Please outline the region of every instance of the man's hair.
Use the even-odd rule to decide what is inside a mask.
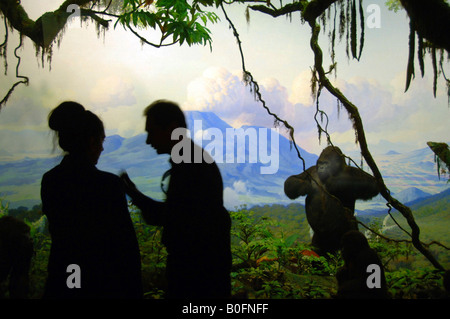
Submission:
[[[165,128],[174,122],[180,127],[187,128],[186,120],[183,112],[177,103],[171,101],[165,100],[157,100],[145,108],[144,114],[147,118],[151,117],[154,121],[158,125]]]

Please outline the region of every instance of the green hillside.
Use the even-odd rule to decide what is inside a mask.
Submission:
[[[297,203],[293,203],[285,206],[277,204],[272,205],[254,206],[248,209],[253,212],[255,217],[263,218],[263,217],[272,219],[279,225],[276,229],[288,236],[296,234],[299,241],[308,242],[310,241],[310,229],[306,218],[305,209],[303,205]]]
[[[233,267],[231,275],[234,294],[236,298],[247,298],[268,299],[278,298],[301,299],[333,298],[337,291],[336,272],[343,264],[340,254],[324,257],[315,257],[310,255],[310,233],[303,205],[296,203],[285,205],[271,205],[244,207],[230,213],[233,221],[232,234]],[[419,253],[409,244],[384,241],[372,236],[369,240],[371,247],[377,251],[385,267],[387,284],[392,297],[397,299],[440,298],[445,295],[442,286],[442,272],[438,271]],[[164,298],[166,287],[164,278],[165,264],[167,254],[161,242],[161,228],[147,225],[143,222],[139,212],[134,207],[130,206],[131,213],[141,251],[145,298]],[[45,220],[38,205],[29,210],[25,208],[9,209],[0,203],[0,215],[9,214],[25,220],[31,227],[35,250],[30,272],[31,298],[41,298],[46,278],[46,269],[51,242]],[[410,205],[421,229],[421,241],[428,242],[434,239],[448,246],[449,204],[450,194],[441,194]],[[365,224],[380,230],[385,214],[373,213],[358,216]],[[434,245],[429,248],[447,270],[450,266],[450,255],[447,249]],[[382,234],[397,239],[406,237],[390,220],[385,226],[390,228]],[[404,225],[404,218],[393,212],[394,218]]]
[[[448,190],[442,193],[422,200],[416,201],[408,205],[411,209],[415,219],[421,230],[421,236],[422,240],[427,241],[436,240],[447,246],[450,246],[450,235],[449,231],[450,223],[450,191]],[[276,204],[272,205],[254,206],[248,209],[255,213],[255,217],[263,217],[272,218],[281,224],[286,232],[290,234],[295,232],[300,235],[300,238],[306,241],[309,240],[309,226],[306,219],[305,210],[304,206],[298,203],[293,203],[288,205],[280,205]],[[388,213],[387,207],[386,210],[368,213],[361,213],[357,214],[357,219],[366,225],[377,223],[381,224]],[[390,213],[403,228],[409,229],[405,218],[397,211],[394,208]],[[405,238],[408,236],[396,227],[390,231],[388,229],[387,234],[395,235],[395,238]],[[387,226],[396,225],[390,217],[387,222]]]
[[[450,189],[439,194],[420,200],[408,204],[412,211],[416,222],[420,229],[420,238],[423,243],[427,244],[433,241],[438,242],[446,247],[450,247]],[[310,243],[310,229],[306,219],[305,210],[304,206],[298,203],[293,203],[288,205],[273,205],[255,206],[248,209],[254,212],[254,217],[262,217],[271,218],[280,225],[277,229],[287,235],[291,235],[296,234],[299,242]],[[357,219],[366,225],[377,231],[381,231],[385,237],[397,240],[402,239],[410,239],[410,237],[401,230],[390,217],[386,220],[385,229],[383,229],[383,222],[388,214],[388,208],[387,210],[368,213],[361,213],[357,214]],[[429,262],[411,247],[407,257],[399,259],[399,265],[412,268],[429,266]],[[450,268],[450,251],[436,244],[432,244],[429,248],[439,261],[446,268]],[[410,233],[410,228],[405,219],[399,212],[394,209],[390,213],[401,227]],[[360,231],[367,231],[361,225]]]

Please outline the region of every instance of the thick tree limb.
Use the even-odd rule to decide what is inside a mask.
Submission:
[[[304,0],[300,0],[299,2],[295,2],[287,4],[278,9],[270,7],[263,5],[250,5],[249,8],[255,11],[258,11],[272,16],[273,17],[277,17],[281,16],[295,12],[302,12],[303,18],[307,21],[314,21],[318,17],[332,4],[339,0],[314,0],[309,2]]]
[[[450,53],[450,6],[443,0],[400,0],[407,13],[410,18],[414,28],[421,37],[426,39],[434,44],[438,48],[442,48]]]
[[[375,231],[360,221],[358,221],[358,224],[362,226],[377,236],[387,241],[401,243],[401,242],[408,243],[412,243],[412,241],[404,239],[399,239],[401,240],[389,238],[376,231]],[[450,248],[441,243],[437,241],[432,241],[429,243],[422,243],[423,246],[429,247],[432,245],[436,245],[441,247],[447,250],[450,250]]]
[[[24,9],[17,0],[2,0],[0,3],[0,9],[11,25],[15,29],[32,40],[36,45],[44,49],[49,47],[55,39],[58,34],[62,31],[66,24],[68,17],[73,14],[71,11],[67,12],[68,6],[72,4],[79,5],[77,6],[81,7],[95,0],[67,0],[55,11],[45,13],[35,21],[31,20]],[[80,9],[80,16],[89,17],[105,27],[108,26],[109,21],[105,20],[98,16],[95,12],[88,9]]]
[[[314,1],[310,1],[303,12],[303,16],[306,21],[310,22],[314,21],[329,7],[335,2],[339,1],[337,0],[312,0]]]
[[[272,16],[273,17],[277,17],[281,16],[295,12],[301,12],[305,9],[304,8],[307,3],[306,1],[302,1],[298,2],[295,2],[288,4],[284,6],[279,9],[273,8],[263,5],[252,5],[248,7],[254,11],[258,11]]]

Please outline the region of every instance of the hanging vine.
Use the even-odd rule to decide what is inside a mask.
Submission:
[[[289,132],[289,135],[291,144],[295,149],[299,158],[302,162],[303,170],[306,170],[306,164],[295,142],[294,132],[294,128],[285,120],[281,119],[278,115],[272,112],[265,102],[259,89],[259,85],[254,79],[252,74],[246,69],[244,56],[239,35],[234,25],[231,20],[228,16],[226,11],[222,3],[219,4],[229,25],[232,30],[236,40],[240,53],[243,72],[243,79],[245,84],[250,86],[251,90],[254,94],[256,100],[261,102],[263,107],[267,112],[270,116],[274,117],[274,126],[278,126],[281,122]]]
[[[17,54],[18,50],[22,47],[23,41],[23,37],[21,34],[19,37],[19,42],[18,46],[14,49],[14,54],[17,59],[16,71],[15,75],[18,80],[13,84],[4,97],[0,102],[0,108],[6,103],[16,87],[21,84],[29,85],[29,77],[25,76],[19,74],[19,70],[21,61],[21,57]],[[5,36],[5,40],[4,45],[0,46],[0,52],[2,52],[1,56],[4,57],[5,61],[5,76],[7,73],[6,50],[7,36]]]
[[[332,65],[329,72],[325,72],[323,68],[323,54],[318,42],[318,38],[321,28],[316,19],[320,18],[323,24],[325,11],[333,3],[341,7],[339,32],[341,38],[346,30],[347,39],[346,52],[351,51],[354,59],[360,59],[364,40],[360,40],[360,49],[357,55],[356,29],[355,24],[352,20],[356,19],[356,6],[354,1],[322,1],[318,0],[306,3],[302,2],[293,9],[301,12],[303,21],[307,21],[311,28],[312,33],[310,41],[311,48],[314,54],[314,64],[311,83],[312,93],[316,101],[316,111],[315,120],[318,126],[319,136],[323,133],[327,133],[327,143],[332,144],[331,140],[326,130],[328,119],[325,112],[319,109],[318,99],[323,88],[337,98],[339,107],[345,108],[352,123],[355,134],[355,141],[360,147],[362,156],[372,171],[377,182],[380,193],[387,201],[388,213],[392,218],[391,209],[396,208],[405,218],[412,232],[404,231],[411,239],[412,244],[421,253],[438,269],[443,270],[442,266],[430,252],[427,248],[431,243],[427,245],[420,241],[420,230],[409,207],[405,206],[392,196],[385,184],[382,176],[368,148],[362,121],[357,107],[347,99],[343,93],[330,82],[327,76],[336,66]],[[240,39],[236,30],[221,4],[224,13],[237,40],[241,56],[245,82],[254,86],[260,92],[251,74],[246,69]],[[251,9],[269,14],[274,17],[279,16],[281,11],[285,12],[286,10],[252,5]],[[290,129],[291,139],[295,142],[293,135],[293,128],[283,120],[279,119],[277,115],[270,112],[268,107],[258,93],[258,100],[262,101],[263,106],[271,115],[276,117],[277,121],[285,123],[286,127]],[[364,26],[363,10],[358,10],[362,17],[358,20]],[[337,27],[333,23],[332,39]],[[331,52],[334,57],[334,42],[331,41],[332,45]],[[325,120],[325,129],[319,124]],[[297,148],[300,160],[302,159]],[[349,51],[349,43],[351,48]],[[448,248],[439,243],[443,247]]]

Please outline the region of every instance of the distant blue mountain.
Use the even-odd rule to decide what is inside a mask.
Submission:
[[[235,140],[231,160],[226,159],[227,152],[226,141],[227,132],[234,132],[232,127],[211,112],[205,112],[191,111],[186,113],[187,124],[194,141],[204,147],[209,145],[215,139],[201,140],[194,139],[201,133],[210,129],[218,129],[224,139],[222,151],[223,156],[216,160],[223,177],[225,192],[225,201],[227,201],[227,194],[233,198],[228,201],[229,206],[247,203],[270,203],[288,200],[283,191],[284,179],[293,174],[300,173],[303,169],[303,165],[288,139],[272,130],[269,133],[267,128],[249,126],[241,127],[246,132],[256,132],[255,139],[247,138],[244,145],[245,149],[245,163],[238,163],[237,137]],[[158,155],[152,148],[145,144],[146,134],[145,133],[118,141],[117,137],[108,137],[105,141],[105,149],[113,149],[114,144],[115,150],[102,154],[97,168],[115,173],[125,169],[140,189],[150,196],[162,198],[162,194],[160,190],[160,179],[162,175],[169,167],[168,156]],[[273,162],[278,161],[272,165],[277,167],[275,174],[261,174],[261,168],[270,166],[260,161],[259,153],[257,154],[258,162],[254,163],[249,163],[250,144],[258,142],[260,129],[265,129],[267,134],[266,141],[267,149],[261,151],[268,154]],[[300,149],[301,154],[305,161],[306,168],[316,163],[317,156]],[[278,149],[271,150],[271,139],[278,140]]]
[[[396,151],[392,150],[391,150],[387,152],[386,155],[396,155],[401,154]]]
[[[222,146],[222,160],[217,162],[224,181],[224,198],[227,208],[233,208],[242,204],[254,205],[258,204],[262,205],[275,203],[288,204],[293,202],[286,197],[283,190],[284,181],[288,176],[303,172],[303,163],[298,157],[295,149],[289,140],[274,130],[269,131],[265,128],[254,126],[243,126],[241,132],[256,136],[246,137],[244,146],[237,147],[237,143],[227,151],[225,140]],[[169,168],[168,155],[157,155],[154,149],[145,144],[147,134],[143,133],[129,138],[124,138],[118,135],[107,136],[104,143],[104,150],[97,166],[100,169],[116,174],[125,169],[136,184],[144,193],[157,199],[164,199],[160,187],[161,176]],[[399,200],[408,201],[438,193],[448,187],[446,181],[438,179],[432,151],[428,147],[416,151],[403,154],[392,153],[375,158],[387,185]],[[47,158],[28,158],[20,160],[0,162],[0,198],[11,202],[11,207],[24,206],[30,207],[40,202],[40,183],[43,174],[61,161],[61,155]],[[185,113],[191,136],[194,140],[206,132],[215,132],[225,137],[227,132],[236,133],[232,127],[212,112],[189,111]],[[358,204],[360,210],[385,208],[385,201],[379,195],[376,199]],[[315,164],[318,156],[299,148],[300,153],[305,162],[305,169]],[[272,163],[265,163],[259,152],[259,139],[264,140],[261,133],[266,133],[266,149],[262,149],[262,153],[272,159]],[[278,164],[275,174],[261,174],[261,169],[269,167],[278,157]],[[249,157],[252,147],[257,150],[256,163],[249,163]],[[203,147],[211,146],[214,141],[214,137],[210,139],[199,140]],[[245,163],[238,163],[238,151],[244,151]],[[278,142],[278,147],[271,148],[271,138]],[[303,203],[304,197],[294,201]]]
[[[432,195],[419,189],[415,187],[410,187],[396,194],[395,193],[395,198],[401,202],[405,204],[406,204],[419,199],[423,199],[428,197]]]
[[[124,140],[124,138],[118,135],[113,135],[106,138],[103,146],[104,148],[102,155],[106,154],[110,153],[120,148]]]

